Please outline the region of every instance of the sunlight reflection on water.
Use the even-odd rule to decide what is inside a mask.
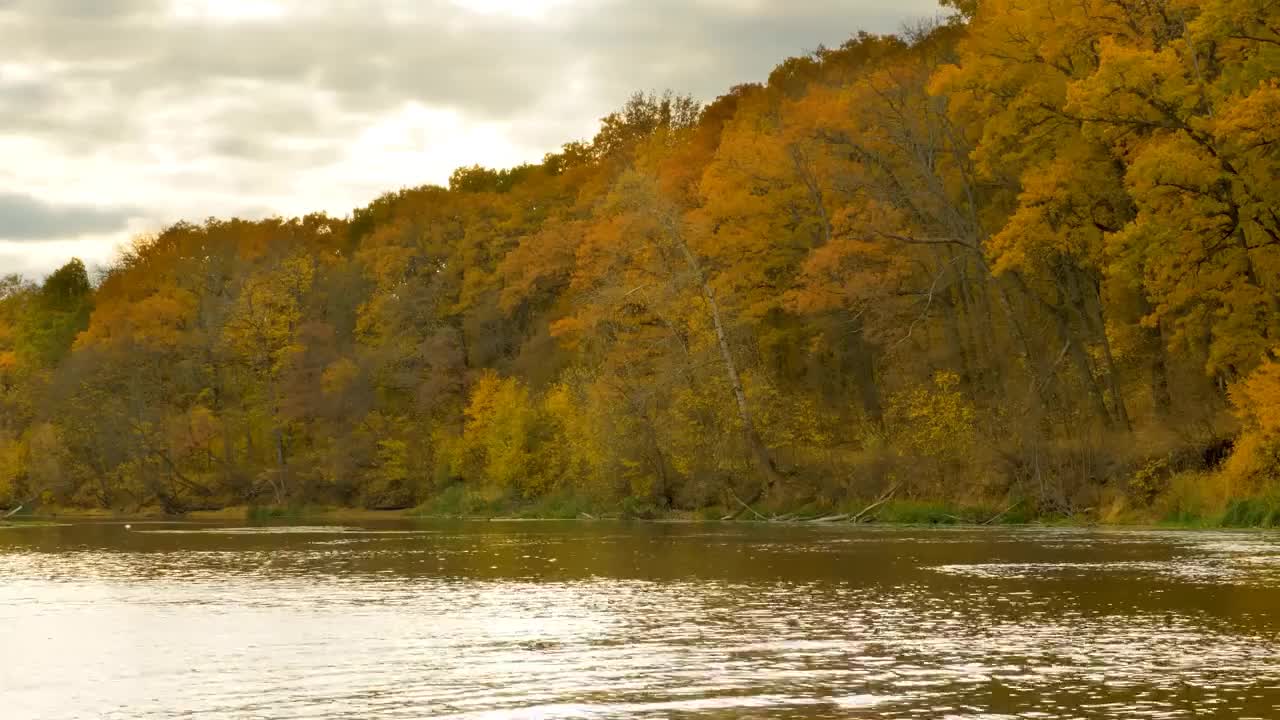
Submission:
[[[0,616],[8,661],[0,664],[5,718],[168,718],[190,713],[202,717],[323,718],[868,718],[1280,717],[1280,628],[1270,611],[1280,599],[1276,573],[1280,542],[1268,535],[1027,531],[832,531],[736,528],[708,534],[705,529],[604,526],[295,527],[291,528],[175,527],[141,531],[100,525],[28,529],[0,537]]]

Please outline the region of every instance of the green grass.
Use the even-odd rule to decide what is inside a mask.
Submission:
[[[913,500],[893,500],[873,512],[872,522],[890,524],[931,525],[979,524],[1008,525],[1026,524],[1039,519],[1021,504],[1011,508],[1006,504],[1002,506],[987,505],[960,504],[941,501]]]
[[[954,524],[968,522],[966,518],[958,514],[960,509],[943,502],[908,500],[898,500],[889,502],[874,511],[872,521],[893,524],[933,525],[940,524]]]
[[[392,518],[457,518],[674,520],[716,522],[732,514],[740,521],[758,521],[762,518],[800,520],[836,515],[854,516],[870,504],[870,499],[848,499],[838,503],[801,498],[776,498],[752,505],[757,514],[723,506],[711,506],[695,510],[672,510],[635,497],[606,503],[582,493],[562,489],[538,498],[527,498],[516,493],[479,490],[460,483],[445,487],[409,511],[366,510],[301,503],[283,506],[229,507],[221,510],[192,512],[193,519],[240,520],[251,522],[353,521]],[[1008,500],[957,501],[895,498],[869,512],[861,522],[884,525],[942,526],[957,525],[1091,525],[1164,527],[1194,529],[1231,528],[1280,528],[1280,489],[1252,497],[1224,499],[1228,492],[1204,473],[1181,473],[1171,478],[1163,491],[1149,502],[1138,503],[1123,493],[1099,500],[1100,510],[1072,515],[1041,514],[1032,501],[1011,506]],[[66,519],[108,517],[118,519],[152,516],[140,512],[127,515],[100,510],[66,509]],[[63,520],[60,508],[44,508],[35,517],[17,516],[0,526],[29,526],[33,520]]]
[[[525,518],[568,519],[579,518],[586,514],[596,518],[602,512],[585,498],[569,493],[557,493],[532,501],[517,511],[517,516]]]
[[[482,494],[461,485],[453,485],[432,496],[409,512],[410,517],[506,517],[528,519],[573,519],[588,515],[596,517],[606,513],[587,499],[571,493],[560,492],[537,498],[528,499],[512,494],[494,496]],[[618,510],[614,507],[612,514],[617,514]]]
[[[734,513],[721,506],[712,506],[689,512],[667,510],[642,499],[628,498],[608,507],[571,492],[558,492],[539,498],[523,498],[516,495],[485,495],[455,484],[435,494],[407,514],[413,517],[556,519],[605,518],[648,520],[679,519],[714,522]],[[1007,503],[988,505],[912,500],[894,500],[869,513],[863,521],[886,524],[929,525],[981,524],[993,519],[995,525],[1016,525],[1039,521],[1024,503],[1009,509]],[[854,514],[866,507],[866,502],[840,509],[822,508],[809,504],[788,509],[757,507],[757,511],[766,517],[812,518],[841,512]],[[755,514],[740,512],[737,519],[744,521],[759,520]]]
[[[727,510],[720,506],[710,506],[701,509],[695,513],[695,518],[707,522],[717,521],[729,514]]]
[[[1240,528],[1280,528],[1280,498],[1269,497],[1231,499],[1223,510],[1215,512],[1207,510],[1204,506],[1190,505],[1177,506],[1167,511],[1159,520],[1159,526],[1189,529]]]
[[[1162,527],[1189,529],[1205,529],[1220,526],[1213,517],[1204,515],[1200,511],[1191,509],[1176,509],[1160,517],[1157,524]]]
[[[1263,497],[1259,498],[1243,498],[1230,501],[1218,523],[1221,527],[1234,528],[1269,528],[1280,527],[1280,498],[1272,497]]]
[[[452,485],[431,497],[410,511],[409,515],[424,517],[466,517],[493,514],[497,509],[497,503],[486,499],[462,485]]]
[[[1269,528],[1280,527],[1280,491],[1274,488],[1260,494],[1233,498],[1228,488],[1223,487],[1221,477],[1201,472],[1179,473],[1171,478],[1165,491],[1156,498],[1150,508],[1140,508],[1135,511],[1139,518],[1148,517],[1161,526],[1194,529],[1229,528]]]

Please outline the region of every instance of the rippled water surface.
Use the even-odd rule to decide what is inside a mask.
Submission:
[[[6,718],[639,718],[1280,718],[1280,536],[1263,534],[1056,530],[896,530],[807,527],[578,523],[404,523],[348,527],[241,527],[188,524],[94,524],[0,529],[0,715]]]

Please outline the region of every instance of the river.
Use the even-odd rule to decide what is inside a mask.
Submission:
[[[1058,529],[909,529],[675,524],[390,521],[342,526],[241,527],[209,524],[95,523],[0,529],[0,716],[10,720],[90,718],[449,718],[475,720],[566,718],[1230,718],[1280,718],[1280,534]]]

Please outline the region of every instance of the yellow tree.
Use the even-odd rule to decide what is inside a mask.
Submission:
[[[926,90],[932,73],[951,56],[957,30],[951,26],[925,27],[912,35],[910,44],[896,38],[863,37],[847,51],[866,45],[875,50],[858,67],[840,66],[838,84],[814,86],[791,110],[793,147],[812,148],[818,182],[827,205],[827,240],[812,251],[791,302],[814,311],[840,306],[861,324],[868,339],[900,366],[942,365],[956,369],[964,389],[976,398],[989,398],[999,375],[1017,367],[984,350],[1016,340],[1031,367],[1038,355],[1021,330],[1023,322],[1005,284],[993,282],[985,254],[993,205],[998,205],[1002,188],[980,177],[973,165],[967,128],[949,115],[946,102]]]
[[[1271,351],[1280,332],[1280,203],[1276,200],[1280,165],[1273,143],[1280,138],[1280,51],[1274,29],[1280,21],[1280,10],[1268,3],[1231,1],[1199,3],[1169,2],[1164,6],[1177,21],[1167,35],[1152,38],[1111,35],[1099,40],[1097,69],[1071,86],[1067,111],[1084,119],[1088,133],[1109,145],[1127,163],[1125,181],[1137,207],[1137,216],[1112,238],[1112,249],[1120,265],[1141,272],[1155,305],[1150,322],[1168,321],[1182,338],[1209,330],[1208,372],[1239,378]]]
[[[1124,182],[1125,166],[1109,146],[1089,130],[1089,118],[1076,111],[1072,98],[1074,85],[1098,72],[1101,48],[1115,41],[1151,48],[1168,42],[1176,32],[1170,3],[1133,3],[1122,0],[1031,0],[993,0],[967,8],[973,15],[958,62],[937,72],[932,89],[949,97],[952,114],[980,130],[974,154],[979,172],[1011,189],[1009,205],[991,218],[996,229],[989,250],[999,270],[1025,283],[1055,324],[1064,355],[1075,365],[1098,417],[1128,426],[1129,420],[1119,368],[1112,351],[1112,324],[1119,315],[1108,315],[1106,282],[1129,287],[1131,275],[1113,273],[1105,237],[1121,229],[1134,216],[1135,208]],[[1154,405],[1161,405],[1163,381],[1152,383]],[[1159,333],[1147,326],[1148,342],[1158,345]],[[1104,381],[1111,406],[1106,405],[1097,377]]]
[[[305,296],[310,291],[315,274],[314,260],[305,254],[294,254],[281,261],[278,266],[265,268],[247,278],[240,290],[233,308],[223,328],[222,336],[232,358],[246,370],[254,381],[265,418],[270,424],[277,472],[268,475],[276,503],[283,502],[288,491],[288,431],[282,413],[283,396],[280,380],[291,362],[302,349],[298,339]]]
[[[653,272],[667,282],[682,279],[699,295],[713,332],[722,372],[733,398],[745,443],[762,481],[754,497],[765,494],[782,480],[770,451],[761,437],[738,368],[739,364],[730,342],[727,319],[712,281],[704,267],[705,262],[694,249],[689,236],[692,229],[686,221],[680,208],[661,193],[654,177],[630,170],[620,177],[608,201],[611,214],[620,225],[624,241],[650,250],[652,259],[662,264]]]

